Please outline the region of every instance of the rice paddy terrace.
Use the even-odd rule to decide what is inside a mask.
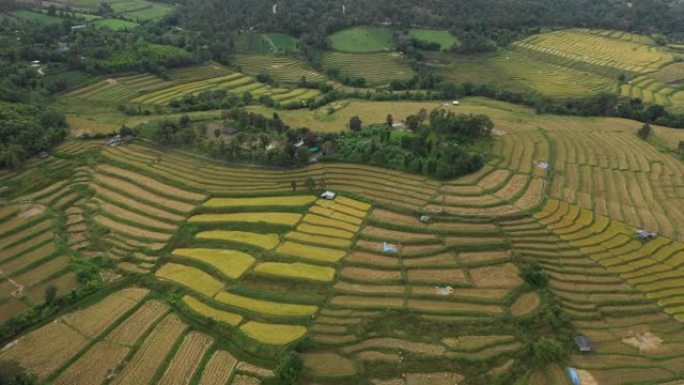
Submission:
[[[221,90],[241,96],[248,92],[257,98],[262,95],[269,95],[279,104],[285,104],[301,102],[321,95],[319,90],[273,88],[256,80],[255,78],[219,65],[210,63],[205,65],[175,69],[169,71],[169,81],[151,74],[141,74],[107,79],[73,91],[63,96],[67,100],[82,100],[90,102],[130,104],[145,106],[166,106],[172,101],[188,95],[196,95],[205,91],[214,91]]]
[[[570,29],[535,35],[513,43],[508,47],[493,54],[453,57],[437,56],[436,63],[438,70],[445,78],[454,81],[464,81],[478,79],[483,82],[493,82],[503,87],[521,92],[534,92],[553,97],[581,96],[589,93],[618,92],[622,95],[641,99],[646,103],[656,103],[669,107],[678,108],[682,106],[681,80],[684,75],[677,59],[679,53],[658,45],[649,37],[622,32],[580,29]],[[627,79],[621,84],[616,80],[622,75]]]
[[[44,382],[56,384],[257,384],[274,375],[281,354],[297,345],[304,363],[303,384],[446,384],[507,383],[519,377],[527,384],[568,384],[560,365],[530,367],[528,352],[535,340],[535,324],[550,301],[556,301],[576,332],[592,339],[596,351],[590,355],[572,354],[568,362],[585,378],[603,385],[645,382],[667,384],[684,377],[684,279],[684,164],[634,136],[638,123],[615,119],[590,119],[538,116],[495,103],[464,108],[489,112],[498,125],[488,164],[477,173],[445,182],[362,165],[321,163],[294,170],[235,168],[143,144],[109,147],[93,141],[66,141],[50,158],[32,160],[25,170],[0,177],[4,204],[0,210],[0,323],[43,303],[45,287],[55,286],[59,297],[84,288],[80,267],[91,262],[99,266],[103,290],[67,308],[55,319],[32,328],[0,350],[0,359],[14,359]],[[520,271],[532,263],[548,273],[551,297],[523,281]],[[308,177],[316,183],[316,190],[330,189],[341,194],[330,202],[305,187]],[[644,243],[635,239],[634,230],[641,227],[660,232],[657,238]],[[427,225],[418,219],[422,213],[433,217]]]

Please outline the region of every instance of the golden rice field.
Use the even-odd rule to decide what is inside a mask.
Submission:
[[[532,342],[520,337],[539,330],[525,328],[553,305],[577,332],[593,340],[595,354],[583,355],[569,348],[567,363],[598,384],[624,384],[623,378],[667,385],[682,375],[684,305],[682,223],[684,172],[680,161],[634,136],[640,124],[624,120],[537,115],[527,108],[476,98],[463,100],[463,112],[488,113],[500,130],[490,143],[487,165],[476,173],[446,182],[357,164],[321,163],[290,170],[232,167],[140,143],[116,147],[95,146],[90,142],[69,141],[56,150],[65,155],[29,164],[26,170],[0,175],[2,185],[32,177],[32,169],[69,170],[68,176],[7,197],[9,203],[0,207],[0,323],[44,303],[45,287],[55,285],[59,298],[68,298],[72,290],[84,287],[82,267],[95,265],[101,285],[97,295],[80,299],[64,311],[2,343],[0,360],[14,359],[45,384],[133,384],[138,383],[257,384],[274,375],[280,359],[302,341],[302,384],[370,383],[391,384],[515,383],[523,369],[529,384],[563,384],[564,368],[555,364],[542,369],[525,367]],[[331,201],[291,193],[291,180],[300,181],[325,178],[330,189],[340,194]],[[525,282],[521,274],[526,265],[534,265],[548,276],[548,288],[541,290]],[[641,242],[633,234],[638,227],[659,232],[655,239]],[[678,134],[656,126],[655,136],[674,138]],[[617,39],[633,45],[631,38],[603,35],[595,40]],[[648,54],[615,52],[615,61],[636,55]],[[428,224],[418,220],[423,213],[432,216]]]

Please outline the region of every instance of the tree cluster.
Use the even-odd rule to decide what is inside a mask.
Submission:
[[[331,137],[322,145],[325,159],[368,164],[417,173],[442,179],[451,178],[478,170],[484,165],[484,159],[482,155],[471,150],[469,145],[473,140],[488,137],[493,127],[492,121],[486,115],[460,115],[438,109],[429,113],[424,110],[418,114],[407,117],[406,122],[407,130],[399,131],[393,130],[394,118],[389,114],[386,126],[363,127],[363,123],[357,115],[350,119],[349,126],[351,133],[338,134]]]
[[[67,129],[64,115],[53,110],[24,104],[0,102],[0,168],[17,168],[28,158],[42,151],[48,150],[63,140],[67,133]]]

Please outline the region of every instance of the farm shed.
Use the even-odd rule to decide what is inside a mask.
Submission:
[[[581,353],[591,352],[592,350],[592,346],[591,342],[587,337],[583,336],[575,336],[573,339]]]
[[[653,239],[657,237],[657,233],[641,229],[635,232],[635,235],[637,239],[642,240],[646,240]]]

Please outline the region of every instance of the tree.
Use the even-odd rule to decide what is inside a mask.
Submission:
[[[310,157],[310,149],[306,146],[300,146],[296,151],[295,156],[297,163],[303,165],[309,163]]]
[[[292,351],[281,361],[276,371],[275,376],[264,381],[264,385],[299,385],[299,377],[303,367],[302,361],[298,352]]]
[[[349,124],[349,128],[353,131],[359,131],[362,127],[362,123],[361,119],[357,116],[354,116],[350,119]]]
[[[678,147],[678,151],[680,154],[684,154],[684,141],[680,141]]]
[[[0,384],[5,385],[31,385],[36,384],[35,378],[25,373],[21,367],[17,363],[13,361],[0,361]]]
[[[392,128],[394,123],[394,120],[392,114],[388,114],[386,119],[387,125],[390,128]]]
[[[221,135],[221,129],[217,128],[213,130],[214,137],[218,139]]]
[[[541,337],[531,345],[531,353],[534,363],[540,367],[544,367],[551,363],[560,361],[564,359],[567,353],[561,343],[554,339],[547,337]]]
[[[291,183],[291,187],[293,192],[295,192],[297,189],[297,184],[296,180],[292,180]]]
[[[638,130],[637,134],[641,139],[646,140],[648,139],[651,133],[652,129],[650,125],[649,124],[645,124]]]
[[[48,286],[47,286],[44,293],[45,303],[49,304],[53,303],[57,295],[57,289],[54,285],[50,285]]]
[[[531,265],[524,265],[521,269],[521,274],[526,283],[536,288],[545,288],[548,284],[549,279],[547,274],[540,267]]]
[[[315,188],[315,181],[312,177],[308,177],[305,182],[307,187],[310,192],[314,192]]]

